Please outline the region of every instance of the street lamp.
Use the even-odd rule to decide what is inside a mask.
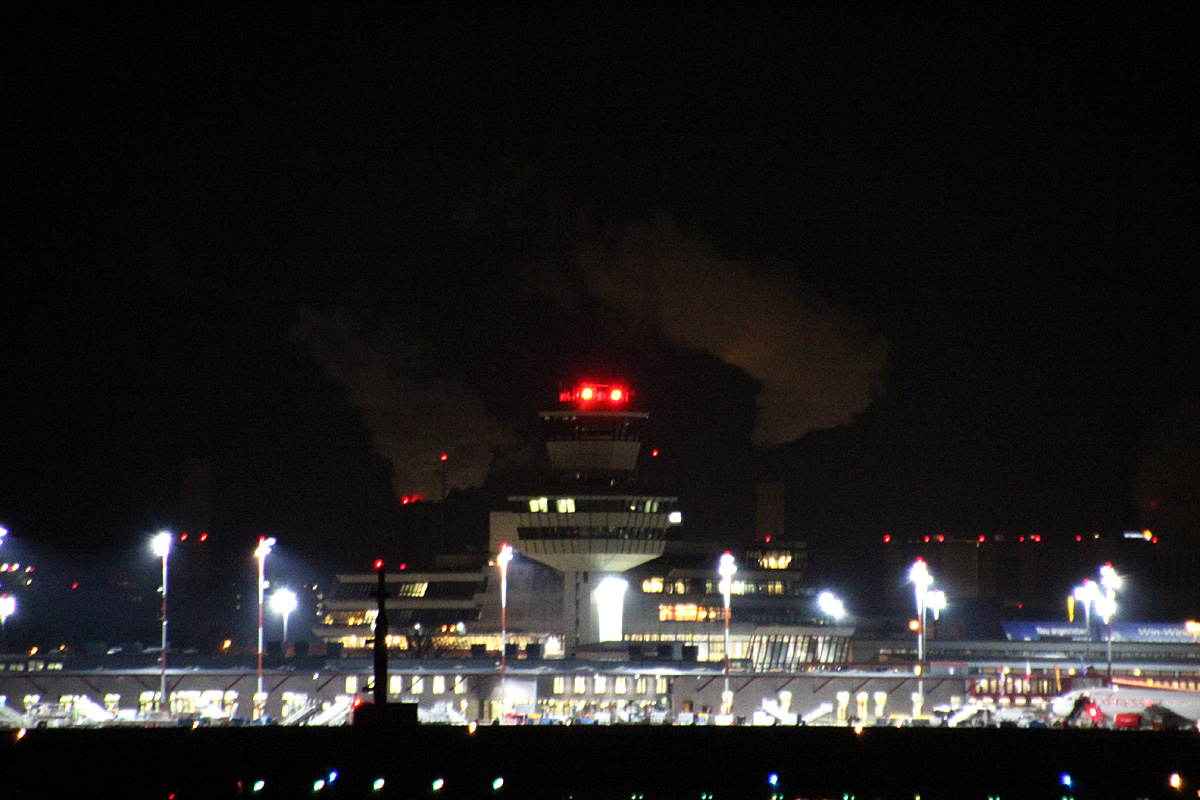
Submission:
[[[285,649],[288,637],[288,619],[290,614],[297,608],[298,602],[296,594],[289,589],[283,588],[274,592],[271,598],[271,610],[282,615],[283,623],[283,644]]]
[[[4,651],[5,643],[5,626],[7,618],[15,613],[16,609],[16,597],[7,593],[0,596],[0,652]]]
[[[161,602],[161,640],[160,663],[160,713],[165,706],[168,716],[170,709],[166,684],[166,668],[168,643],[167,632],[168,621],[167,612],[168,582],[168,559],[172,542],[172,533],[163,530],[152,539],[152,548],[155,555],[160,557],[162,561]]]
[[[923,663],[925,655],[925,615],[930,587],[933,582],[933,577],[929,572],[926,562],[919,557],[910,569],[909,580],[913,582],[918,616],[918,664]]]
[[[1104,592],[1096,600],[1097,611],[1105,623],[1107,630],[1107,663],[1108,683],[1112,684],[1112,641],[1113,637],[1112,618],[1116,611],[1115,592],[1122,587],[1123,581],[1109,562],[1100,568],[1101,584],[1104,588]]]
[[[1085,627],[1086,631],[1085,644],[1085,659],[1090,662],[1091,652],[1090,643],[1092,639],[1091,622],[1090,623],[1092,607],[1100,595],[1096,583],[1090,579],[1085,579],[1083,584],[1073,589],[1072,598],[1081,602],[1085,611]]]
[[[719,560],[718,573],[721,579],[719,585],[723,597],[724,607],[724,689],[722,698],[726,713],[732,713],[732,694],[730,690],[730,641],[731,597],[732,577],[736,572],[736,566],[732,554],[727,551],[721,555]]]
[[[257,642],[257,682],[256,699],[263,694],[263,617],[265,578],[265,560],[277,540],[272,537],[268,538],[260,536],[257,549],[253,552],[258,564],[258,619]]]
[[[918,713],[924,701],[923,672],[925,656],[925,619],[930,586],[933,582],[933,578],[928,569],[926,562],[919,557],[910,569],[909,574],[909,580],[913,582],[918,616],[917,630],[918,642],[918,661],[917,665],[918,685],[915,702],[914,716]]]
[[[501,577],[501,704],[503,709],[505,698],[505,687],[507,660],[507,629],[506,618],[507,596],[507,567],[513,556],[513,547],[504,541],[500,547],[497,559]]]

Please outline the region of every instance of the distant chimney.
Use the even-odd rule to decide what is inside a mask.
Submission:
[[[784,537],[784,519],[785,485],[782,481],[770,481],[757,484],[756,535],[756,541],[782,541]]]

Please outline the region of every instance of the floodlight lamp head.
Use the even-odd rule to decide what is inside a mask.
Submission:
[[[170,551],[173,538],[171,533],[167,531],[162,531],[155,536],[152,541],[152,546],[154,554],[159,557],[166,558]]]
[[[276,543],[276,539],[273,537],[260,537],[258,546],[254,554],[256,558],[261,559],[271,553],[273,547]]]
[[[920,588],[925,588],[932,584],[933,579],[929,572],[926,562],[922,559],[918,558],[910,569],[909,575],[909,579]]]

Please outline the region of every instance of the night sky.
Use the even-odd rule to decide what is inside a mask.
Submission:
[[[876,541],[882,533],[1111,532],[1161,523],[1179,539],[1198,536],[1197,248],[1196,14],[1186,5],[947,5],[933,9],[884,3],[645,8],[639,4],[521,7],[450,5],[414,12],[300,4],[270,11],[118,17],[70,8],[10,17],[3,27],[4,271],[0,283],[0,523],[33,552],[127,554],[155,529],[181,523],[183,465],[197,458],[210,466],[213,546],[248,554],[259,534],[277,536],[284,551],[331,568],[381,545],[408,558],[483,539],[483,530],[432,528],[400,505],[403,494],[440,494],[438,453],[450,453],[446,478],[463,522],[504,471],[528,468],[537,410],[553,407],[560,381],[583,375],[627,378],[653,419],[654,478],[680,495],[690,536],[743,538],[753,530],[754,483],[769,478],[787,482],[789,533],[825,544]]]

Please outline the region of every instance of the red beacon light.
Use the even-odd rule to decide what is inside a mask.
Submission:
[[[574,387],[560,390],[560,402],[569,403],[579,403],[589,405],[600,404],[619,405],[628,402],[630,391],[622,385],[586,383]]]

